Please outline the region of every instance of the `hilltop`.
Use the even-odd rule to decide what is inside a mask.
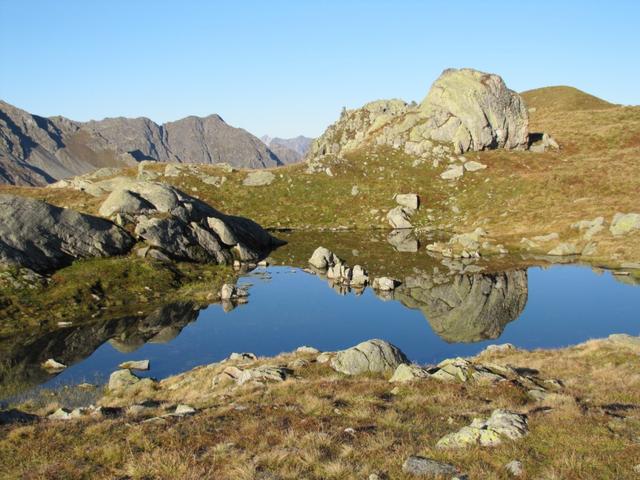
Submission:
[[[597,110],[614,108],[618,105],[613,104],[573,87],[567,86],[551,86],[525,91],[520,94],[529,108],[560,111]]]

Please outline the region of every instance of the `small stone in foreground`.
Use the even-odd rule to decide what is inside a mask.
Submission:
[[[119,364],[119,368],[122,369],[136,370],[145,371],[149,370],[150,366],[149,360],[139,360],[135,361],[127,361]]]
[[[180,416],[191,415],[196,413],[196,409],[188,405],[184,404],[181,404],[176,407],[174,414]]]
[[[505,469],[511,476],[518,477],[522,476],[524,472],[523,467],[521,462],[517,460],[513,460],[505,465]]]
[[[135,375],[128,369],[114,371],[110,376],[108,386],[109,390],[115,390],[129,386],[134,384],[140,381],[140,378]]]
[[[458,471],[457,468],[450,464],[445,463],[419,456],[409,456],[402,466],[403,472],[419,476],[428,476],[432,477],[445,476],[451,476],[456,475]]]

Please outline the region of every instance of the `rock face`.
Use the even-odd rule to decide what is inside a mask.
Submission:
[[[226,163],[240,167],[259,168],[279,166],[283,164],[276,154],[257,138],[244,130],[229,126],[219,115],[211,115],[203,118],[192,116],[173,122],[159,125],[146,118],[111,118],[83,123],[60,117],[43,118],[0,101],[0,183],[27,185],[42,185],[59,179],[90,172],[102,167],[122,167],[134,165],[143,160],[185,163]]]
[[[406,356],[395,346],[383,340],[373,339],[359,344],[354,347],[338,352],[331,360],[331,367],[337,371],[349,375],[355,375],[370,372],[382,372],[395,369],[400,363],[408,363]]]
[[[410,308],[416,308],[422,311],[435,332],[447,342],[474,342],[498,337],[507,323],[519,317],[525,307],[528,293],[527,274],[523,269],[492,274],[464,274],[452,276],[437,274],[425,274],[406,277],[402,285],[394,291],[394,298]]]
[[[525,149],[529,146],[528,113],[523,101],[517,93],[509,90],[499,76],[470,69],[450,69],[444,71],[434,83],[425,99],[420,104],[410,105],[399,99],[373,101],[356,110],[344,110],[339,120],[328,128],[325,133],[313,142],[307,156],[310,171],[322,171],[321,165],[325,158],[339,158],[345,154],[368,145],[386,145],[417,157],[423,157],[431,153],[476,151],[496,148]],[[446,175],[450,178],[457,178],[463,174],[461,168]],[[477,169],[478,165],[470,165],[470,169]]]
[[[127,253],[135,242],[126,231],[107,220],[54,206],[41,201],[10,195],[0,195],[0,263],[23,266],[40,273],[45,273],[69,265],[73,260],[94,257],[103,257]]]

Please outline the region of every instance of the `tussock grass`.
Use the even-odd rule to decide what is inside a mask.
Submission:
[[[215,398],[200,390],[198,414],[161,425],[128,419],[47,422],[26,426],[3,427],[0,431],[0,470],[4,478],[181,478],[252,479],[260,478],[361,479],[375,472],[396,479],[411,478],[400,470],[407,455],[418,454],[457,465],[472,478],[508,479],[504,464],[516,458],[523,462],[527,478],[583,479],[589,478],[616,479],[636,478],[632,467],[638,463],[640,448],[635,436],[640,425],[640,387],[638,351],[607,341],[594,341],[568,349],[494,354],[479,360],[538,369],[544,378],[560,378],[565,384],[563,400],[551,399],[541,404],[533,402],[516,385],[445,384],[427,379],[400,385],[394,393],[384,374],[347,377],[314,363],[298,372],[299,378],[261,387],[249,386],[227,389]],[[475,417],[486,417],[496,407],[529,413],[530,434],[523,439],[493,448],[474,447],[460,450],[438,450],[434,446],[440,437],[467,424]],[[215,365],[165,380],[166,386],[179,384],[190,376],[199,382],[211,378]],[[169,405],[182,400],[187,387],[157,391]],[[617,402],[636,405],[615,415],[606,412],[605,405]],[[261,359],[259,363],[286,363],[294,357],[290,353],[271,359]],[[120,397],[106,397],[106,402],[123,402],[133,400]]]

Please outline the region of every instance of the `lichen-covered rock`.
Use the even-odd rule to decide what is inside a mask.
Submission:
[[[349,375],[354,375],[369,372],[381,372],[395,369],[400,363],[408,363],[408,360],[402,351],[388,342],[378,339],[373,339],[361,343],[348,349],[337,352],[330,362],[332,368],[337,371]]]
[[[394,383],[402,383],[419,379],[428,378],[430,374],[428,369],[417,365],[411,364],[406,364],[402,363],[397,367],[389,381],[389,382]]]
[[[439,448],[461,448],[474,445],[487,446],[496,446],[503,442],[505,439],[516,440],[524,436],[528,433],[528,425],[526,416],[505,410],[499,409],[495,409],[487,420],[474,419],[471,425],[464,427],[458,431],[447,435],[438,441],[436,445]]]
[[[343,111],[339,120],[329,127],[312,145],[307,156],[309,173],[320,172],[325,169],[324,162],[342,158],[344,154],[372,145],[385,145],[423,159],[432,156],[437,159],[445,150],[459,152],[497,148],[525,149],[529,146],[528,129],[528,113],[520,96],[507,88],[499,76],[470,69],[450,69],[444,71],[434,83],[421,105],[410,105],[401,100],[381,100],[369,103],[358,109]],[[446,174],[447,178],[458,178],[465,171],[460,164],[453,172]],[[471,163],[470,169],[477,167]]]
[[[71,264],[73,260],[94,257],[104,257],[123,254],[129,251],[134,244],[134,240],[126,231],[107,220],[51,205],[42,201],[11,195],[0,195],[0,263],[25,267],[40,273],[46,273]]]
[[[402,466],[403,472],[413,475],[434,478],[450,478],[458,473],[458,469],[452,465],[427,458],[413,455],[406,459]]]
[[[516,92],[509,90],[499,76],[485,73],[475,70],[466,68],[461,70],[451,69],[445,70],[432,86],[429,93],[420,106],[420,110],[427,116],[431,130],[430,135],[431,139],[453,143],[456,151],[461,152],[491,148],[525,149],[528,145],[528,112],[522,99]]]
[[[611,221],[610,230],[614,236],[619,236],[640,230],[640,213],[616,213]]]

